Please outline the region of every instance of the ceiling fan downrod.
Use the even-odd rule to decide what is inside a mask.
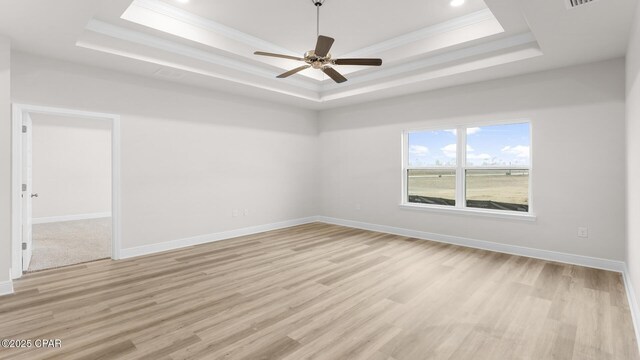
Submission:
[[[323,4],[325,0],[312,0],[313,4],[316,6],[317,10],[317,32],[316,36],[319,36],[320,34],[320,8]]]

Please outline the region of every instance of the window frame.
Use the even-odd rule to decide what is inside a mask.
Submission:
[[[512,219],[535,220],[533,197],[533,127],[530,119],[510,119],[502,120],[462,123],[449,125],[444,123],[431,127],[402,131],[402,183],[400,208],[413,210],[423,210],[466,215],[477,215]],[[529,166],[478,166],[468,165],[466,156],[467,136],[467,129],[473,127],[481,127],[499,125],[509,125],[512,124],[529,124]],[[524,212],[466,207],[466,170],[485,170],[529,170],[528,195],[528,211]],[[409,166],[409,134],[422,132],[451,130],[456,128],[456,166],[427,167]],[[409,203],[408,184],[408,170],[451,170],[456,172],[455,206],[432,204]]]

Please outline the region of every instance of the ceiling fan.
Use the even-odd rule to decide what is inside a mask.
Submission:
[[[277,78],[286,78],[308,68],[320,69],[337,83],[341,83],[348,80],[332,67],[338,65],[382,66],[382,60],[375,58],[358,58],[332,59],[329,52],[334,42],[333,38],[325,36],[319,34],[320,12],[320,8],[326,0],[311,0],[317,9],[317,42],[314,50],[307,51],[303,57],[299,57],[258,51],[254,52],[255,55],[283,58],[305,62],[307,64],[291,70],[277,76]]]

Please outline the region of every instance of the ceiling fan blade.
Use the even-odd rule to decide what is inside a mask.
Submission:
[[[281,58],[287,59],[300,61],[304,61],[304,59],[303,58],[286,55],[270,53],[266,52],[257,51],[253,53],[256,55],[272,57]]]
[[[303,66],[302,66],[286,72],[282,74],[277,76],[277,78],[285,78],[297,73],[301,71],[311,67],[310,65],[305,65]]]
[[[316,46],[314,51],[316,56],[321,57],[326,57],[331,49],[332,45],[335,40],[333,38],[321,35],[318,38]]]
[[[337,65],[352,65],[373,66],[381,66],[382,64],[382,59],[367,58],[361,59],[353,58],[355,59],[338,59],[334,60],[334,64]]]
[[[347,79],[337,71],[334,69],[330,67],[326,67],[322,68],[322,71],[330,77],[337,83],[342,83],[346,81],[347,81]]]

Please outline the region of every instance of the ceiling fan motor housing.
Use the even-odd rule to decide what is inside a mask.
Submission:
[[[328,55],[324,57],[320,57],[315,54],[315,50],[310,50],[306,52],[304,56],[305,62],[312,66],[315,69],[320,69],[326,65],[332,64],[331,59],[331,54],[326,54]]]

